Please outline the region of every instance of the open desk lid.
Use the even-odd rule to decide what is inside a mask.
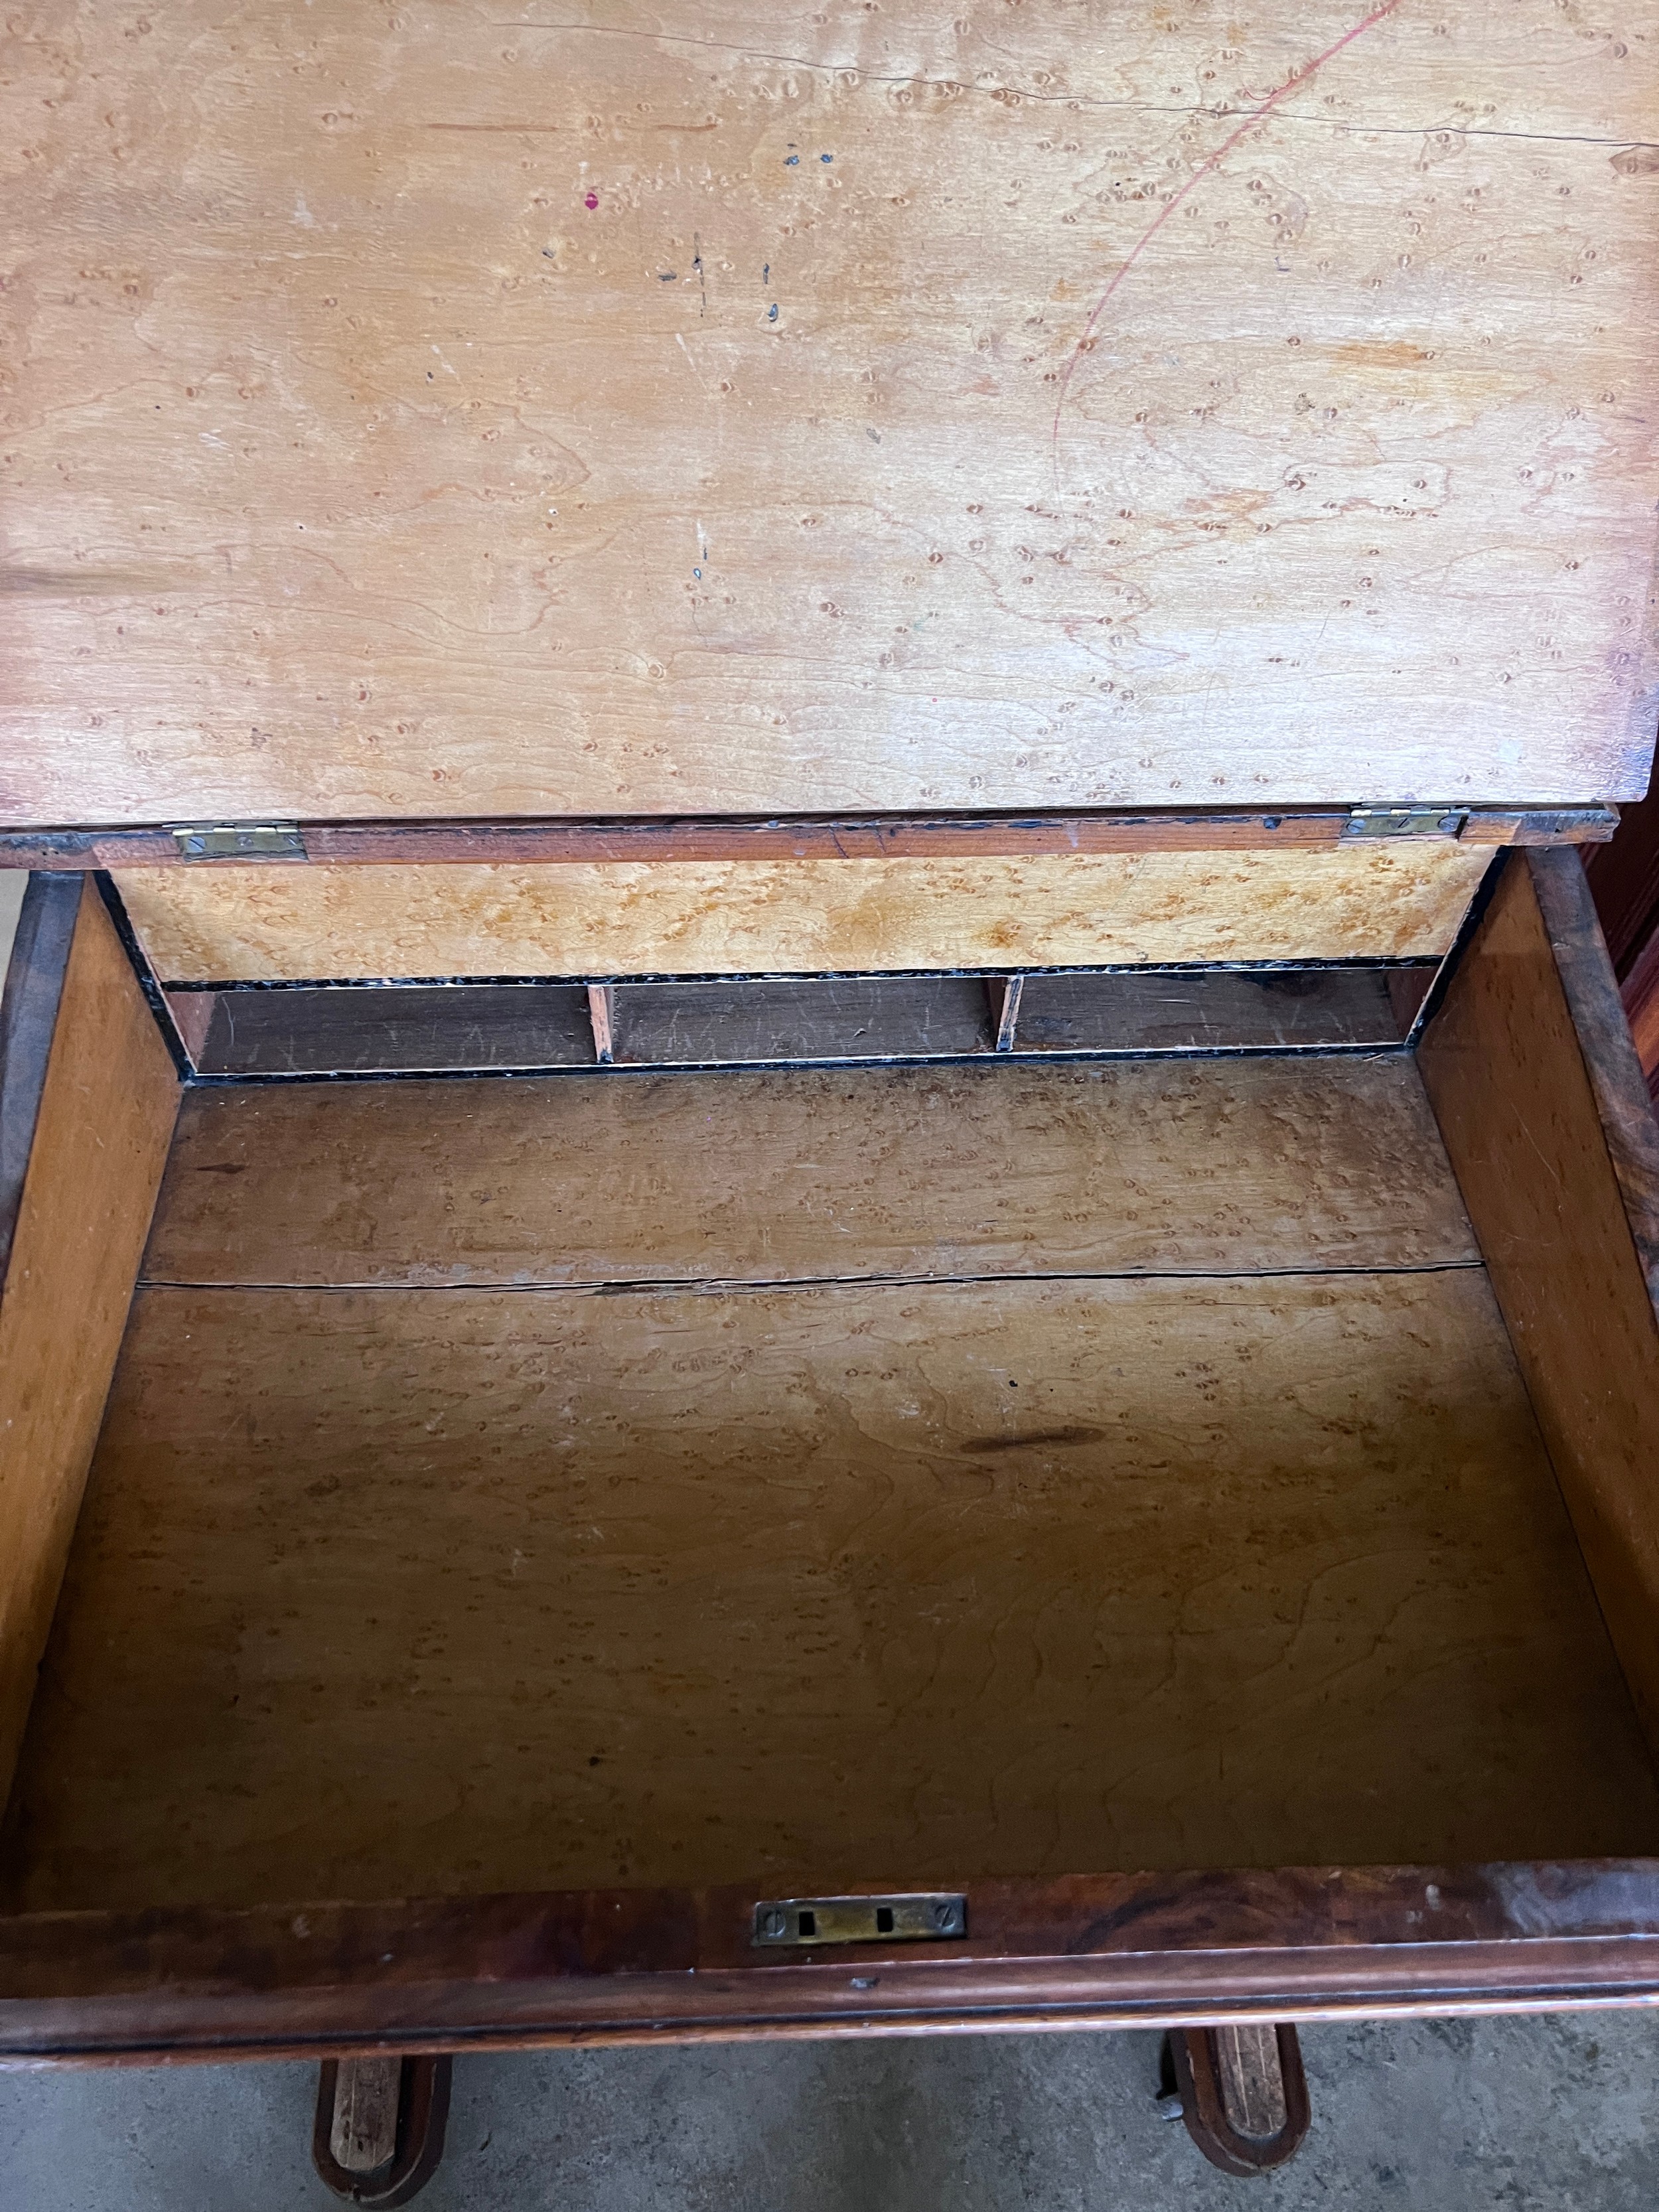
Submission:
[[[185,0],[130,21],[64,1],[12,65],[4,133],[13,376],[7,402],[9,702],[0,720],[0,825],[1355,804],[1546,806],[1632,798],[1646,787],[1655,715],[1652,598],[1659,474],[1650,387],[1659,178],[1653,25],[1544,0],[1339,0],[1168,9],[1148,0],[780,4],[330,5],[272,11]]]

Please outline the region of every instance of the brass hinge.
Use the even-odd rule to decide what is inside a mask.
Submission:
[[[1340,842],[1375,839],[1408,838],[1459,838],[1468,819],[1468,811],[1418,806],[1414,807],[1355,807],[1340,832]]]
[[[288,823],[251,824],[225,823],[218,824],[174,826],[172,830],[182,861],[246,859],[305,860],[308,857],[299,826]]]
[[[959,1893],[916,1893],[878,1896],[782,1899],[762,1902],[755,1906],[752,1940],[757,1947],[789,1947],[962,1938],[967,1932],[966,1898]]]

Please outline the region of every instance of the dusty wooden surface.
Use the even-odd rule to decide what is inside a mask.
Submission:
[[[1479,1255],[1412,1063],[1387,1060],[741,1074],[204,1090],[186,1097],[144,1267],[148,1281],[587,1286],[638,1282],[1413,1267],[1468,1265]]]
[[[7,403],[15,697],[0,746],[0,816],[14,823],[319,816],[1434,799],[1567,800],[1635,795],[1644,785],[1654,705],[1644,652],[1659,483],[1647,389],[1659,177],[1652,26],[1611,0],[1474,0],[1449,12],[1408,0],[1001,6],[617,5],[595,21],[563,9],[339,0],[295,19],[189,0],[115,26],[94,0],[48,0],[17,39],[4,122],[9,298],[22,337]]]
[[[902,1869],[908,1882],[1079,1867],[1412,1861],[1632,1850],[1659,1838],[1659,1798],[1497,1315],[1478,1272],[1330,1280],[998,1285],[714,1294],[141,1292],[37,1705],[8,1845],[7,1903],[32,1909],[753,1878],[811,1892],[872,1869]]]
[[[171,1061],[93,883],[85,882],[67,961],[0,1301],[0,1796],[11,1778],[127,1315],[130,1297],[173,1126],[179,1089]]]
[[[596,1062],[592,997],[609,1008],[615,1062],[629,1066],[848,1062],[967,1057],[996,1049],[991,1001],[1003,986],[971,975],[945,974],[630,982],[614,987],[530,982],[172,989],[167,1002],[193,1065],[203,1074],[246,1076],[591,1068]],[[1374,1047],[1401,1043],[1437,969],[1433,963],[1407,968],[1346,965],[1292,969],[1140,969],[1047,974],[1024,980],[1011,1050],[1020,1054]]]
[[[1576,1026],[1528,862],[1513,859],[1418,1057],[1622,1664],[1656,1742],[1659,1741],[1659,1328],[1617,1167],[1635,1177],[1640,1161],[1628,1131],[1647,1108],[1627,1036],[1617,1036],[1618,1059]],[[1607,963],[1587,901],[1579,928],[1563,936],[1562,960],[1569,963]],[[1597,1093],[1626,1099],[1624,1116],[1604,1125]],[[1631,1194],[1651,1203],[1651,1182]]]
[[[1443,953],[1493,855],[1480,848],[1416,841],[1404,847],[1217,854],[1168,852],[971,861],[886,860],[518,866],[285,866],[121,871],[116,878],[136,929],[164,981],[500,975],[577,976],[1396,957]]]
[[[1347,1277],[826,1287],[737,1292],[153,1290],[140,1293],[35,1708],[3,1850],[7,1909],[218,1904],[727,1878],[810,1894],[890,1869],[905,1886],[1062,1869],[1450,1861],[1640,1850],[1659,1838],[1659,1794],[1484,1276],[1455,1269]]]

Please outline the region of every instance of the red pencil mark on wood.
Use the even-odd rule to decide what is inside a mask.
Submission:
[[[1307,84],[1322,66],[1396,9],[1401,0],[1385,0],[1324,51],[1297,70],[1243,119],[1238,126],[1169,199],[1119,266],[1093,309],[1063,374],[1054,413],[1051,441],[1057,483],[1059,471],[1058,444],[1063,410],[1073,376],[1106,307],[1149,244],[1193,190],[1218,167],[1253,127],[1270,113],[1290,93]]]

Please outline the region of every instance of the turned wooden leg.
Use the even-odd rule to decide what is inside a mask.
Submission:
[[[372,2211],[408,2203],[429,2179],[441,2159],[449,2097],[452,2062],[447,2056],[402,2058],[394,2056],[324,2062],[320,2068],[313,2144],[313,2163],[321,2179],[339,2198]]]
[[[1167,2045],[1183,2119],[1192,2140],[1211,2162],[1236,2177],[1260,2173],[1285,2164],[1301,2145],[1310,2124],[1310,2108],[1297,2032],[1291,2026],[1246,2022],[1214,2027],[1171,2030]]]

